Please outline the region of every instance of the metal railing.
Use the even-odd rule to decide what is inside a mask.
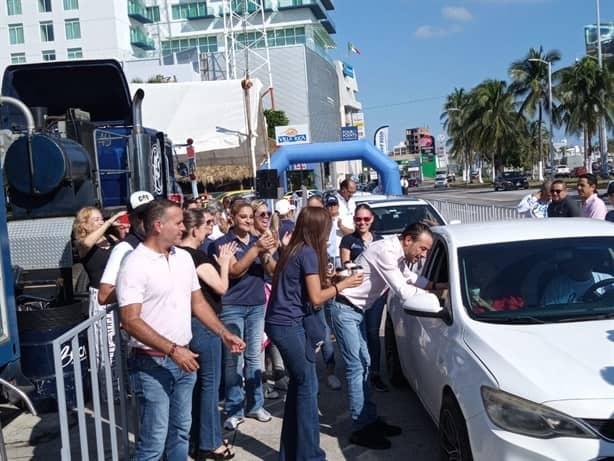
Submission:
[[[128,423],[135,424],[137,409],[131,405],[131,418],[129,419],[126,397],[125,366],[122,350],[119,326],[119,316],[117,307],[99,313],[80,323],[54,340],[52,344],[56,379],[58,410],[61,440],[61,461],[68,461],[72,460],[71,441],[71,434],[76,438],[68,423],[69,410],[76,413],[78,422],[79,460],[86,461],[90,459],[90,453],[96,453],[96,458],[100,461],[110,458],[114,461],[130,459],[129,430]],[[107,313],[112,314],[112,321],[114,328],[115,360],[119,367],[118,378],[114,381],[112,375],[112,365],[107,334],[99,334],[104,340],[98,342],[101,352],[96,354],[96,328],[107,331]],[[80,349],[80,339],[85,333],[87,340],[87,349],[90,360],[89,369],[91,388],[91,407],[86,406],[87,394],[84,390],[83,377],[88,370],[83,370]],[[67,367],[72,366],[74,376],[76,399],[76,407],[68,410],[64,375]],[[99,376],[99,370],[103,370],[104,376],[101,395]],[[66,345],[70,345],[69,364],[63,363],[67,361],[67,350]],[[89,436],[92,431],[91,418],[93,422],[95,439]],[[95,440],[95,448],[90,451],[89,443]],[[119,400],[119,410],[115,405],[115,400]],[[103,363],[96,363],[97,355]],[[117,386],[115,397],[113,386]],[[106,408],[102,405],[106,399]]]
[[[515,207],[509,207],[493,205],[483,205],[463,203],[432,199],[427,199],[443,216],[449,222],[453,220],[459,220],[463,223],[476,223],[500,220],[510,220],[519,219],[522,217],[518,212]]]

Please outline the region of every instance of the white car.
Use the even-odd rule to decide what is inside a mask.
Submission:
[[[390,378],[394,384],[406,378],[439,428],[442,457],[446,460],[557,460],[614,460],[614,225],[604,221],[576,218],[555,218],[544,220],[526,220],[434,227],[435,241],[422,273],[432,281],[449,284],[449,291],[441,302],[433,293],[401,300],[390,295],[385,330],[386,357]]]
[[[449,186],[448,180],[446,175],[438,175],[435,177],[434,188],[448,188]]]
[[[435,226],[447,224],[445,220],[441,214],[428,202],[422,199],[408,198],[401,196],[373,195],[365,196],[355,197],[356,204],[368,203],[375,215],[372,230],[382,235],[400,234],[407,226],[416,222],[424,222]]]

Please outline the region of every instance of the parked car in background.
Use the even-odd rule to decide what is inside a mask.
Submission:
[[[614,372],[612,367],[614,324],[614,226],[604,220],[566,219],[564,227],[554,220],[527,220],[434,227],[434,243],[421,273],[433,282],[450,285],[440,299],[430,294],[401,299],[393,293],[389,295],[385,328],[386,360],[391,381],[398,384],[408,382],[439,429],[442,459],[460,461],[521,460],[525,461],[608,460],[614,458]],[[572,281],[581,272],[585,282]]]
[[[516,171],[510,171],[508,172],[504,172],[496,177],[495,180],[494,191],[505,190],[528,189],[529,185],[527,177]]]
[[[434,188],[448,188],[449,186],[448,180],[446,175],[438,175],[435,177]]]
[[[556,165],[554,171],[554,175],[556,178],[563,177],[570,177],[571,173],[570,168],[566,165]]]
[[[571,177],[578,177],[582,175],[587,173],[587,171],[585,167],[584,166],[580,166],[573,169],[570,174]]]
[[[374,214],[374,221],[372,226],[372,230],[383,235],[389,235],[400,234],[407,226],[416,222],[423,222],[433,225],[445,225],[446,221],[443,217],[431,204],[424,200],[413,198],[403,198],[398,196],[382,195],[371,195],[355,196],[356,203],[368,203],[372,209]]]
[[[304,193],[303,189],[299,189],[293,192],[292,193],[290,200],[289,198],[290,203],[296,206],[297,206],[301,205],[299,203],[303,198]],[[315,195],[320,196],[322,196],[322,191],[315,189],[307,189],[307,199]]]

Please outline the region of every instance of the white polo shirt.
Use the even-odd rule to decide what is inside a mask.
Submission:
[[[122,241],[113,247],[102,276],[100,283],[103,283],[116,286],[117,280],[121,265],[126,256],[134,250],[132,246],[129,242]]]
[[[167,257],[141,244],[124,259],[118,276],[116,289],[119,308],[132,304],[142,304],[140,318],[162,336],[179,345],[187,345],[192,338],[191,323],[191,296],[193,291],[201,290],[192,258],[187,251],[172,247]],[[132,337],[131,346],[150,349]]]
[[[353,220],[356,208],[356,204],[354,199],[352,198],[346,201],[344,197],[339,194],[337,191],[335,195],[339,204],[339,218],[341,218],[342,223],[344,227],[354,230],[354,222]],[[337,234],[343,237],[343,233],[339,230]]]

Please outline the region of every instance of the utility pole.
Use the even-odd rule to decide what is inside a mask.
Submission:
[[[601,157],[602,173],[605,177],[609,177],[608,153],[607,136],[607,129],[605,117],[601,116],[599,123],[599,134]],[[596,0],[597,32],[597,56],[600,70],[603,71],[603,60],[602,51],[601,32],[600,9],[600,0]]]

